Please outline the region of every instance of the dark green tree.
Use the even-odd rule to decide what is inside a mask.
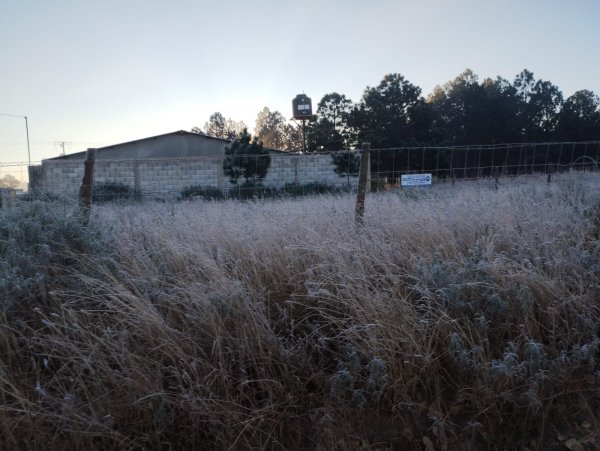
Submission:
[[[348,115],[352,108],[352,102],[343,95],[334,92],[325,95],[319,103],[316,111],[317,119],[314,123],[310,124],[307,134],[308,147],[310,150],[329,151],[341,150],[349,147],[352,143],[351,130],[347,123]]]
[[[435,129],[440,131],[445,143],[455,145],[481,143],[481,117],[484,105],[484,92],[478,81],[477,75],[471,69],[467,69],[453,80],[446,83],[442,86],[436,86],[429,99],[435,114]]]
[[[561,110],[559,117],[559,127],[561,139],[573,141],[586,140],[595,140],[600,139],[600,98],[595,94],[588,90],[581,90],[576,92],[565,101]]]
[[[334,166],[334,172],[341,177],[347,177],[349,182],[349,177],[358,175],[360,167],[360,158],[355,151],[346,150],[344,151],[335,152],[331,154]]]
[[[348,114],[348,125],[356,137],[356,143],[370,142],[372,149],[386,149],[404,146],[422,145],[431,139],[432,114],[431,105],[425,102],[418,87],[412,84],[399,74],[387,74],[377,87],[368,87],[365,91],[361,100]],[[395,178],[399,169],[398,161],[399,153],[395,150],[385,150],[371,153],[371,170],[374,177],[381,178],[388,177]]]
[[[558,127],[559,113],[561,109],[563,101],[562,93],[559,88],[548,81],[540,80],[535,80],[533,73],[527,70],[523,70],[515,79],[513,84],[516,89],[520,102],[518,117],[520,124],[522,140],[530,142],[536,142],[551,140],[555,138]]]
[[[426,142],[430,138],[432,119],[429,105],[425,101],[421,95],[421,89],[411,83],[399,74],[387,74],[376,88],[367,87],[359,104],[355,106],[348,115],[348,125],[356,134],[357,142],[370,141],[372,148],[389,148]]]
[[[486,144],[505,142],[514,142],[520,139],[517,117],[519,102],[515,88],[506,80],[499,77],[495,80],[487,78],[480,84],[476,75],[471,69],[467,69],[453,80],[435,88],[433,93],[428,99],[434,111],[434,130],[439,132],[438,138],[440,142],[453,145]]]
[[[246,184],[260,184],[266,175],[270,166],[271,158],[268,150],[264,148],[262,143],[256,137],[252,138],[245,128],[225,149],[225,158],[223,162],[223,170],[226,176],[228,176],[232,184],[237,184],[240,177],[244,178]]]
[[[519,102],[516,89],[509,81],[498,76],[495,80],[488,78],[483,81],[481,85],[484,92],[483,120],[481,124],[483,140],[480,144],[512,143],[520,141],[519,126],[518,118]]]

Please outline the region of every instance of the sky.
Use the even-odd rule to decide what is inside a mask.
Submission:
[[[319,0],[216,0],[0,0],[0,177],[5,163],[28,161],[25,119],[4,115],[28,116],[31,162],[60,155],[63,147],[67,153],[203,126],[214,111],[236,120],[243,120],[252,132],[257,113],[266,106],[291,118],[291,100],[297,93],[307,93],[315,106],[326,93],[338,92],[358,102],[367,86],[376,86],[387,73],[399,73],[428,95],[436,85],[450,81],[469,67],[481,78],[501,76],[511,80],[525,68],[558,86],[566,97],[583,88],[600,94],[600,0]]]

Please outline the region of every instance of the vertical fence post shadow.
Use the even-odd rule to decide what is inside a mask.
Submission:
[[[362,145],[358,188],[355,209],[355,221],[362,226],[363,222],[365,199],[370,160],[370,143],[366,142]]]
[[[79,201],[82,213],[82,221],[84,225],[88,225],[89,223],[92,200],[93,189],[94,167],[96,155],[96,148],[89,148],[86,153],[86,158],[84,162],[84,174],[79,192]]]

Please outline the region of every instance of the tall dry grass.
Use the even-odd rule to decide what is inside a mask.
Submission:
[[[589,447],[598,438],[600,289],[599,180],[597,175],[564,176],[548,185],[541,178],[502,182],[497,190],[483,183],[459,184],[426,191],[389,192],[368,196],[364,228],[353,225],[353,198],[326,196],[302,200],[101,206],[92,218],[101,246],[60,249],[61,258],[44,265],[45,296],[20,299],[21,309],[5,309],[0,331],[0,436],[2,449],[427,449],[559,449],[568,439]]]

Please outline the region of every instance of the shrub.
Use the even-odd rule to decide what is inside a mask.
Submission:
[[[231,198],[243,200],[260,198],[259,199],[279,197],[279,191],[275,188],[262,185],[262,183],[249,180],[230,188],[229,194]]]
[[[55,202],[59,200],[59,196],[54,195],[46,192],[41,192],[31,190],[22,195],[17,197],[18,202],[31,202],[35,201],[48,202]]]
[[[94,203],[129,200],[139,200],[141,197],[141,193],[130,186],[119,182],[107,181],[109,182],[97,183],[94,184],[92,199]]]
[[[227,198],[226,194],[218,188],[210,186],[195,185],[195,186],[186,187],[180,192],[179,200],[187,200],[195,198],[200,198],[206,200],[223,200]]]
[[[305,184],[291,183],[287,183],[281,188],[275,188],[262,185],[262,183],[253,181],[248,181],[241,184],[231,187],[228,192],[224,192],[218,188],[198,185],[185,188],[181,192],[178,200],[188,200],[194,198],[199,198],[211,201],[220,201],[230,199],[236,199],[240,200],[295,197],[348,192],[349,190],[347,186],[340,187],[330,184],[319,182],[310,182]]]
[[[223,172],[229,177],[232,184],[237,184],[239,179],[243,178],[246,184],[252,182],[259,183],[266,175],[270,166],[271,160],[270,153],[256,137],[252,139],[246,128],[242,130],[239,136],[230,143],[225,149],[225,158],[223,162]]]
[[[285,195],[293,197],[307,195],[322,194],[333,193],[339,190],[333,185],[320,182],[312,182],[304,184],[290,183],[286,183],[281,192]]]
[[[598,440],[600,361],[600,245],[591,231],[599,192],[597,174],[571,187],[542,180],[492,189],[461,181],[451,192],[439,184],[417,199],[393,192],[369,197],[364,227],[354,227],[353,197],[314,197],[297,201],[209,203],[201,209],[175,204],[101,206],[95,220],[114,242],[111,260],[96,252],[93,266],[86,255],[89,229],[83,229],[53,205],[11,217],[1,215],[2,260],[25,271],[39,259],[43,278],[35,323],[0,317],[1,386],[0,441],[3,449],[410,449],[565,449],[591,449]],[[16,257],[37,252],[41,255],[23,263]],[[30,306],[32,296],[24,292],[18,299]]]
[[[331,155],[334,166],[334,172],[341,177],[357,176],[359,174],[360,166],[360,158],[356,151],[351,151],[347,150],[333,153]]]
[[[105,247],[96,231],[82,225],[77,211],[67,211],[63,205],[48,202],[32,201],[18,204],[15,208],[0,211],[0,311],[7,315],[28,311],[47,298],[49,290],[55,283],[63,270],[74,263],[73,255],[90,254],[100,254]]]

